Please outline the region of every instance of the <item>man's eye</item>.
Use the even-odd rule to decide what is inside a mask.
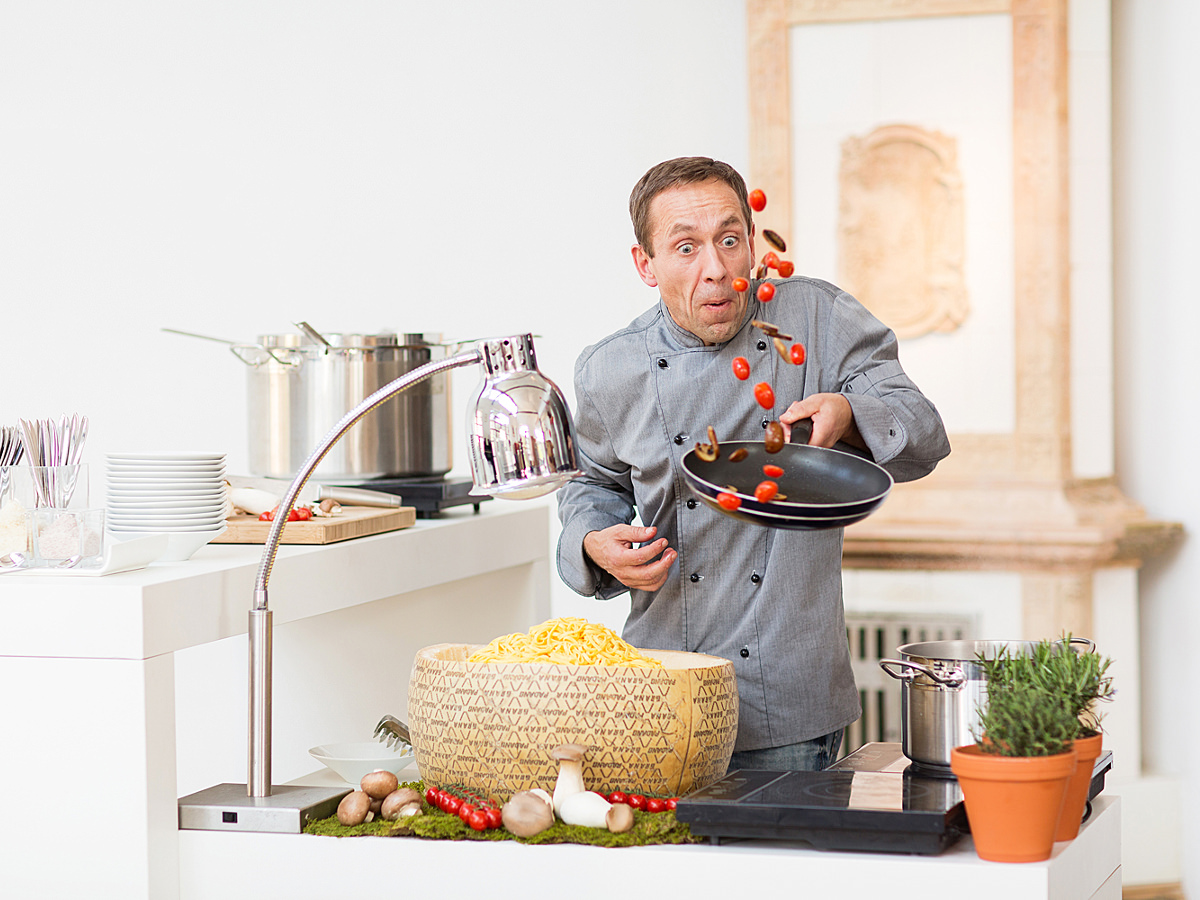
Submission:
[[[732,248],[738,245],[738,239],[733,236],[728,236],[722,240],[722,246],[726,248]]]
[[[692,253],[694,249],[693,245],[689,243],[683,244],[678,247],[678,252],[685,255],[688,255]]]

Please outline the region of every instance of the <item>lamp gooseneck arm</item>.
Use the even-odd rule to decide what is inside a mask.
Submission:
[[[268,797],[271,792],[271,731],[272,615],[268,607],[268,582],[284,527],[299,494],[315,469],[338,440],[366,414],[390,398],[423,381],[444,371],[481,362],[483,356],[479,350],[470,350],[442,360],[430,362],[411,371],[377,390],[344,415],[331,429],[302,465],[280,503],[266,541],[256,577],[253,602],[249,615],[249,773],[247,791],[250,797]]]

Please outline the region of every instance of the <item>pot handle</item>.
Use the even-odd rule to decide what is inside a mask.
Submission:
[[[950,688],[960,688],[966,679],[959,671],[947,676],[941,676],[926,666],[905,660],[882,659],[878,661],[881,670],[898,681],[911,682],[918,674],[923,674],[937,683]],[[917,671],[897,673],[890,670],[889,665],[893,665],[910,668]]]
[[[1091,653],[1095,651],[1095,642],[1087,638],[1081,637],[1072,637],[1068,639],[1060,639],[1054,642],[1060,644],[1065,642],[1070,646],[1076,644],[1081,644],[1085,646],[1085,653]]]
[[[279,352],[279,348],[268,348],[261,345],[235,345],[230,347],[230,351],[249,367],[256,368],[266,363],[269,358],[285,366],[292,367],[300,366],[303,360],[300,355],[290,350]]]

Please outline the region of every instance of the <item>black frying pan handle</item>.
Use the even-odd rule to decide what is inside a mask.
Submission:
[[[812,418],[805,418],[797,421],[791,425],[791,436],[790,441],[794,443],[807,444],[811,436],[812,430]],[[867,460],[874,462],[874,457],[868,450],[854,446],[843,441],[837,441],[832,449],[854,455]]]

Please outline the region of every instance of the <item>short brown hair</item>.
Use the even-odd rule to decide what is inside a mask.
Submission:
[[[728,185],[739,199],[747,229],[751,227],[752,220],[745,181],[731,165],[705,157],[682,157],[659,163],[646,172],[635,186],[630,196],[629,207],[635,238],[646,254],[652,258],[650,210],[653,199],[664,191],[682,185],[716,180]]]

